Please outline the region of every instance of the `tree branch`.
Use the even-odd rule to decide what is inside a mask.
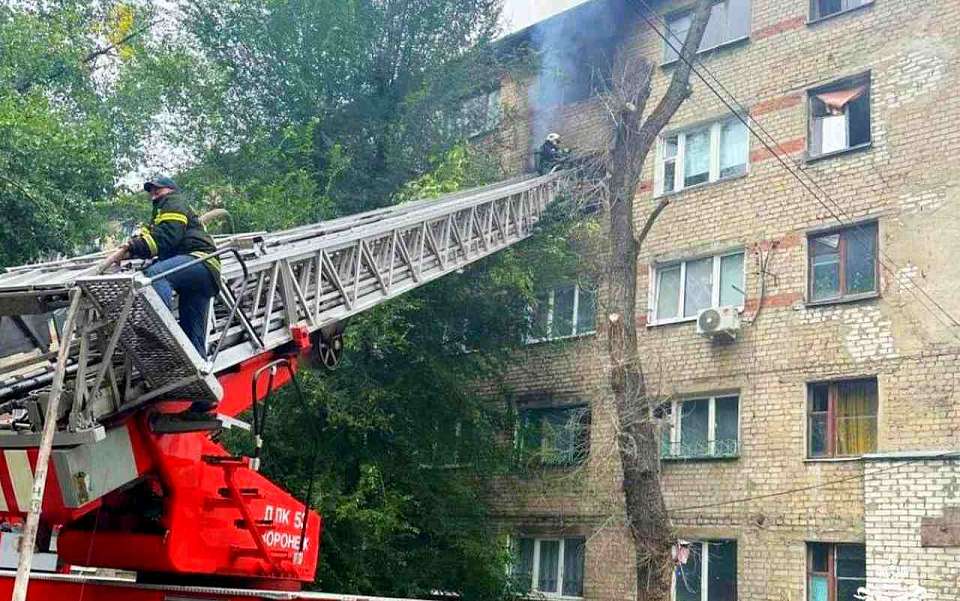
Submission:
[[[97,58],[106,54],[134,38],[138,36],[152,27],[154,21],[149,21],[144,25],[125,36],[117,42],[94,50],[87,54],[82,61],[82,64],[88,64]]]
[[[646,221],[640,232],[635,237],[636,250],[639,252],[646,238],[660,214],[670,203],[670,198],[663,198],[648,216]]]

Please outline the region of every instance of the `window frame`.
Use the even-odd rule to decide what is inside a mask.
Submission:
[[[668,461],[687,461],[735,459],[740,458],[740,445],[742,425],[741,396],[739,392],[713,394],[709,396],[693,396],[670,401],[670,417],[668,426],[670,437],[671,454],[663,455],[661,443],[661,459]],[[708,428],[707,437],[708,453],[701,455],[688,455],[672,452],[678,445],[682,445],[682,404],[703,400],[708,400]],[[729,454],[717,454],[717,448],[716,431],[717,427],[716,414],[716,399],[730,398],[734,396],[737,400],[737,421],[736,450]]]
[[[873,75],[871,70],[844,77],[806,90],[806,106],[807,130],[806,149],[804,155],[805,162],[812,163],[853,152],[864,150],[872,147],[874,138],[873,133],[874,118],[873,103]],[[857,85],[858,81],[867,88],[865,93],[870,123],[869,140],[855,145],[848,145],[846,148],[825,153],[821,152],[814,154],[811,149],[811,144],[814,138],[814,125],[816,121],[814,114],[814,100],[817,94],[828,92],[832,90]],[[847,123],[849,135],[849,116]]]
[[[843,461],[860,460],[865,455],[877,452],[879,444],[880,390],[878,377],[874,376],[861,377],[832,380],[807,382],[806,387],[805,430],[805,460],[813,462],[818,461],[831,461],[838,460]],[[877,446],[870,452],[859,455],[837,455],[836,450],[836,433],[837,403],[839,396],[839,385],[844,384],[856,383],[859,382],[872,382],[876,388],[876,406],[874,438]],[[821,414],[826,414],[827,424],[827,452],[823,455],[812,455],[812,417],[814,413]],[[828,407],[826,412],[813,412],[813,387],[828,385]]]
[[[815,541],[806,541],[806,567],[805,592],[804,599],[808,599],[811,591],[811,582],[813,577],[826,577],[828,585],[828,601],[836,601],[838,592],[839,580],[861,580],[866,581],[866,569],[863,578],[855,578],[847,576],[837,576],[837,554],[838,547],[861,547],[865,549],[865,544],[857,543],[842,543]],[[813,561],[814,545],[823,545],[827,547],[827,572],[818,572],[813,570]]]
[[[514,434],[514,451],[516,459],[515,463],[521,468],[533,465],[548,468],[566,468],[581,465],[587,461],[590,453],[592,414],[592,408],[589,402],[574,403],[556,406],[533,406],[521,407],[518,411],[518,418]],[[567,421],[568,425],[571,419],[576,415],[579,431],[575,433],[575,444],[581,441],[585,441],[585,449],[573,448],[573,457],[568,461],[543,461],[543,450],[542,429],[540,435],[540,445],[535,449],[527,449],[525,444],[524,413],[535,413],[546,414],[550,412],[565,412],[571,414]],[[541,428],[544,416],[540,416]]]
[[[863,0],[861,4],[855,7],[845,9],[825,15],[820,15],[818,9],[819,0],[810,0],[809,5],[809,10],[807,24],[810,25],[822,22],[839,16],[857,11],[874,5],[875,0]]]
[[[686,267],[687,263],[694,262],[709,258],[713,258],[713,279],[714,285],[711,291],[711,308],[720,308],[719,304],[721,291],[720,282],[722,259],[730,256],[743,255],[743,277],[741,281],[744,287],[743,303],[735,307],[739,312],[743,312],[746,302],[746,275],[747,265],[745,248],[711,255],[703,255],[681,260],[652,265],[648,318],[648,327],[693,322],[697,321],[697,316],[683,316],[683,309],[685,302]],[[680,276],[678,292],[678,309],[676,317],[660,319],[657,314],[659,302],[661,273],[677,266],[680,265]]]
[[[709,601],[709,545],[720,545],[732,543],[737,546],[736,561],[737,559],[737,577],[739,569],[739,547],[737,538],[730,539],[720,539],[700,540],[682,541],[689,547],[698,546],[701,559],[706,557],[706,561],[701,560],[701,571],[700,575],[701,589],[700,591],[701,601]],[[670,597],[671,601],[677,601],[677,584],[678,577],[677,570],[675,570],[671,579],[671,584]],[[738,577],[735,586],[739,586]]]
[[[805,305],[810,306],[817,306],[839,304],[877,298],[881,295],[880,229],[879,220],[870,220],[845,226],[816,231],[808,232],[806,249],[807,257],[807,267],[806,272],[807,280]],[[851,294],[846,294],[846,233],[864,229],[862,228],[872,228],[875,253],[874,260],[874,290],[866,292]],[[814,240],[833,235],[839,235],[838,255],[840,275],[839,295],[823,299],[814,299],[814,263],[813,244]]]
[[[581,330],[579,320],[580,299],[583,288],[578,282],[570,285],[552,287],[547,294],[547,314],[545,327],[546,335],[542,337],[536,337],[532,331],[527,339],[526,344],[528,345],[561,340],[566,340],[595,335],[597,330],[597,292],[593,291],[594,301],[594,316],[593,323],[586,327],[590,329]],[[556,292],[560,289],[567,287],[571,285],[574,289],[574,299],[572,307],[571,334],[552,336]],[[531,319],[535,312],[531,311]]]
[[[654,197],[657,198],[699,188],[713,184],[749,176],[751,164],[750,155],[751,136],[748,129],[746,133],[747,143],[744,172],[731,175],[723,176],[721,172],[722,132],[724,125],[733,122],[744,125],[737,116],[729,116],[669,131],[658,136],[654,180]],[[709,165],[707,180],[690,186],[684,185],[684,177],[687,139],[690,134],[709,128],[710,134]],[[666,164],[672,160],[674,164],[674,175],[673,190],[665,191],[665,180]],[[669,160],[666,156],[667,139],[677,136],[677,154]]]
[[[555,599],[583,599],[585,595],[563,595],[564,570],[566,561],[566,541],[576,539],[583,540],[582,548],[586,551],[586,537],[580,536],[517,536],[513,538],[518,541],[523,539],[532,540],[534,544],[532,560],[531,581],[527,597],[535,598],[540,597]],[[539,590],[540,551],[542,542],[559,542],[557,574],[557,592],[547,592]],[[585,582],[586,570],[585,559],[581,564],[581,587]]]
[[[692,16],[693,12],[692,8],[683,8],[678,10],[667,13],[663,18],[666,28],[666,37],[671,40],[672,45],[680,49],[685,39],[677,39],[683,37],[674,33],[671,27],[672,23],[685,17]],[[746,0],[749,4],[748,11],[750,18],[746,35],[730,39],[708,47],[698,49],[696,53],[698,55],[710,52],[749,40],[753,32],[753,0]],[[673,52],[665,40],[661,47],[660,67],[669,67],[679,62],[679,51],[677,57],[668,59],[668,53]],[[725,3],[729,4],[730,0],[715,0],[713,5]]]

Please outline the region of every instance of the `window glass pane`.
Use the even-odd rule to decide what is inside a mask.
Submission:
[[[583,595],[583,581],[585,546],[585,539],[581,538],[569,538],[564,541],[564,573],[562,594],[566,596],[572,596],[579,597]]]
[[[870,95],[868,91],[848,104],[847,108],[848,124],[849,128],[848,133],[848,141],[850,146],[855,146],[869,142],[871,138],[870,103]]]
[[[529,538],[515,539],[515,551],[514,564],[512,570],[512,574],[516,580],[521,589],[525,591],[529,590],[532,584],[534,545],[534,540]]]
[[[842,0],[815,0],[817,7],[817,17],[824,17],[842,10]]]
[[[684,296],[684,317],[696,316],[699,311],[712,306],[713,266],[713,257],[700,260],[687,262],[686,266]]]
[[[812,300],[820,300],[839,297],[840,293],[840,276],[839,233],[811,239],[811,259],[812,269],[811,296]]]
[[[743,291],[745,290],[744,279],[744,255],[742,254],[730,255],[721,257],[720,306],[743,306],[745,299]]]
[[[735,455],[738,451],[738,435],[739,413],[738,409],[739,401],[737,396],[717,398],[715,402],[715,454],[719,456],[728,456]]]
[[[721,542],[712,542],[707,545],[709,558],[708,569],[708,601],[737,601],[737,548],[736,541],[723,541]]]
[[[811,396],[811,412],[824,412],[828,411],[828,401],[829,384],[810,384]]]
[[[710,151],[710,127],[705,129],[689,133],[685,137],[684,172],[684,187],[691,186],[708,181],[709,177]]]
[[[681,16],[669,19],[668,24],[669,31],[671,35],[667,36],[669,40],[670,44],[664,43],[664,62],[668,63],[677,60],[679,57],[677,50],[681,49],[682,45],[685,40],[692,21],[692,16],[688,13]]]
[[[559,540],[549,541],[540,541],[538,590],[544,592],[557,592],[559,559]]]
[[[683,402],[680,406],[680,437],[681,455],[686,456],[702,456],[707,455],[709,450],[707,442],[708,438],[709,399],[700,399]]]
[[[516,442],[517,448],[516,450],[518,461],[522,463],[533,460],[539,455],[542,444],[542,433],[543,429],[541,412],[536,410],[521,410],[519,417],[519,429]]]
[[[809,430],[809,455],[812,457],[820,457],[828,455],[829,451],[828,446],[828,417],[826,413],[810,415],[808,428]]]
[[[819,129],[820,146],[819,151],[822,155],[843,150],[849,147],[848,136],[847,113],[840,113],[842,114],[830,115],[818,118],[815,122]]]
[[[810,568],[811,572],[827,573],[829,570],[829,551],[830,545],[825,543],[807,543],[810,550],[810,559],[811,563]]]
[[[674,318],[678,316],[680,280],[680,266],[678,265],[673,267],[657,270],[658,282],[656,318],[663,319]]]
[[[530,334],[533,339],[542,339],[548,337],[549,295],[547,292],[537,296],[535,304],[531,309],[531,329]]]
[[[678,146],[678,136],[674,135],[675,136],[670,136],[665,139],[664,148],[664,158],[667,159],[675,158],[677,156]]]
[[[674,159],[664,164],[664,175],[663,190],[665,193],[674,191],[675,187],[676,169],[676,163]]]
[[[751,29],[751,0],[728,0],[727,5],[727,35],[729,40],[734,40],[749,36]]]
[[[665,457],[674,455],[671,441],[671,437],[673,425],[672,416],[672,403],[665,403],[656,409],[656,417],[660,420],[661,436],[661,456]]]
[[[811,575],[809,579],[808,594],[808,601],[829,601],[829,584],[827,576]]]
[[[841,544],[836,546],[836,573],[838,578],[865,578],[866,563],[865,546],[856,544]]]
[[[721,127],[720,146],[720,177],[729,177],[742,174],[746,172],[748,149],[748,131],[745,125],[737,119],[727,120]]]
[[[703,35],[699,48],[701,50],[713,48],[722,44],[728,40],[727,33],[727,2],[720,2],[713,5],[706,29]]]
[[[690,552],[686,565],[677,566],[675,573],[675,579],[676,601],[701,601],[701,594],[700,590],[702,570],[701,564],[703,544],[693,542],[690,546]]]
[[[868,224],[843,232],[845,243],[845,294],[857,294],[871,292],[877,290],[876,273],[877,250],[876,245],[876,224]]]
[[[838,384],[836,415],[836,455],[862,455],[876,450],[877,381],[869,381],[843,382]]]
[[[588,288],[580,287],[579,291],[576,330],[577,334],[587,333],[596,331],[596,295],[594,291]]]
[[[559,337],[573,335],[573,315],[575,290],[574,286],[567,286],[565,287],[557,288],[554,293],[553,316],[551,335],[553,338]]]

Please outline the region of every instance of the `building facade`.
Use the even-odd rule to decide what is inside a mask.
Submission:
[[[725,0],[716,5],[695,67],[728,102],[724,103],[694,74],[691,95],[665,130],[647,163],[635,210],[641,222],[661,197],[671,198],[639,256],[638,323],[647,383],[661,399],[663,492],[680,540],[673,596],[679,601],[849,601],[862,586],[879,599],[960,600],[960,260],[960,93],[960,4],[954,0]],[[619,465],[604,369],[604,296],[572,283],[549,292],[541,308],[548,335],[529,345],[505,379],[521,415],[518,446],[542,452],[538,466],[490,485],[497,520],[517,539],[517,575],[543,596],[600,600],[633,598],[633,549],[624,527]],[[535,77],[506,77],[498,93],[504,120],[488,141],[510,172],[529,168],[531,152],[549,130],[562,134],[564,143],[581,151],[606,147],[610,127],[609,111],[593,92],[606,76],[586,59],[645,60],[653,64],[653,99],[663,93],[676,65],[677,55],[639,15],[646,3],[595,0],[505,41],[536,46],[546,67]],[[659,31],[685,35],[691,2],[649,2]],[[760,141],[730,109],[751,122]]]

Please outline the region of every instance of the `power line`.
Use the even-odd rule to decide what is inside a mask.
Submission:
[[[951,458],[960,458],[960,451],[951,451],[929,456],[906,459],[887,467],[869,471],[864,469],[863,473],[845,477],[818,484],[799,487],[759,495],[742,497],[720,502],[669,509],[667,513],[675,513],[712,508],[778,497],[806,491],[830,487],[847,482],[857,480],[884,473],[918,462]]]
[[[792,177],[797,180],[840,225],[849,226],[833,209],[824,202],[810,184],[817,188],[842,214],[847,215],[838,202],[808,173],[797,166],[796,171],[785,160],[786,153],[779,152],[780,144],[754,117],[749,117],[748,111],[709,69],[694,55],[694,59],[700,66],[732,100],[740,110],[736,110],[730,103],[704,76],[697,67],[682,53],[682,43],[680,49],[669,39],[668,35],[680,40],[670,29],[668,24],[643,0],[638,0],[648,12],[665,24],[668,34],[664,34],[654,22],[645,14],[638,9],[637,13],[656,34],[659,38],[663,40],[707,87],[765,148]],[[902,278],[908,281],[912,286],[906,288],[920,304],[929,310],[930,306],[917,295],[913,288],[918,290],[956,327],[960,327],[960,321],[907,274],[903,273]],[[902,269],[877,245],[878,262],[898,281],[901,277],[896,270]],[[954,337],[960,338],[960,334],[950,330],[951,326],[933,312],[939,322],[949,330]],[[854,224],[849,227],[860,235],[864,233],[864,224]],[[773,143],[775,147],[754,128],[747,119],[754,122],[757,126]],[[804,180],[797,172],[805,176],[810,183]]]

